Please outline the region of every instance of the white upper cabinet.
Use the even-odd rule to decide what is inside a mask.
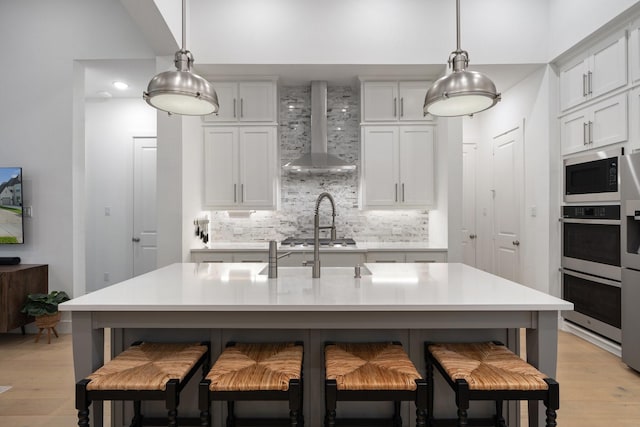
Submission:
[[[627,94],[622,93],[565,116],[560,118],[562,153],[563,155],[628,141],[628,117]]]
[[[426,208],[433,207],[435,203],[434,192],[435,173],[434,169],[435,141],[433,126],[362,126],[362,153],[361,188],[362,206],[366,209],[389,209]]]
[[[277,90],[275,81],[246,81],[240,82],[218,81],[211,81],[212,84],[218,96],[219,106],[219,113],[203,116],[203,121],[207,122],[224,123],[246,122],[273,123],[277,122]]]
[[[204,144],[204,171],[205,175],[204,196],[204,207],[215,210],[252,209],[271,210],[276,209],[277,189],[276,183],[277,144],[275,127],[254,127],[205,127]]]
[[[560,70],[560,107],[562,111],[567,110],[589,100],[596,98],[613,90],[627,85],[627,33],[623,30],[595,45],[582,55],[563,65]]]
[[[631,83],[636,83],[640,81],[640,21],[636,21],[631,27],[631,30],[629,34],[629,51],[630,73],[631,73],[630,78]]]
[[[433,120],[433,116],[423,114],[423,106],[426,93],[432,82],[424,81],[363,81],[361,87],[362,122],[397,122],[424,121]]]

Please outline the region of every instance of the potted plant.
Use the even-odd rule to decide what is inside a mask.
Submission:
[[[50,343],[51,330],[58,337],[55,327],[60,319],[60,314],[58,311],[58,304],[70,300],[69,296],[63,291],[53,291],[48,294],[35,293],[37,294],[28,294],[27,299],[20,312],[35,317],[35,322],[39,330],[36,340],[37,343],[42,333],[46,328],[48,331],[48,342]]]

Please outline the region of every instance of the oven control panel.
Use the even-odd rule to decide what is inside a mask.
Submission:
[[[563,206],[563,218],[586,219],[609,219],[620,220],[620,205],[599,205],[597,206]]]

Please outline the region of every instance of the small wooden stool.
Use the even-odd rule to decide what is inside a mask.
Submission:
[[[78,412],[78,427],[89,427],[89,407],[92,401],[117,400],[129,400],[134,402],[134,416],[131,423],[131,427],[138,427],[144,425],[159,425],[178,426],[177,409],[179,402],[179,394],[190,379],[201,366],[205,373],[209,363],[209,343],[194,344],[190,343],[143,343],[137,342],[90,375],[76,384],[76,408]],[[141,400],[165,400],[168,413],[167,419],[158,419],[144,418],[141,412]]]
[[[34,342],[38,343],[41,336],[46,329],[47,332],[47,343],[50,344],[51,342],[51,333],[53,333],[57,339],[59,336],[55,328],[60,320],[61,316],[60,312],[49,315],[43,315],[35,317],[35,323],[39,330]]]
[[[366,419],[336,419],[336,411],[337,401],[394,401],[394,418],[385,421],[395,427],[403,425],[400,413],[401,401],[414,401],[416,406],[416,426],[426,426],[427,383],[420,375],[399,342],[393,343],[347,343],[327,344],[325,348],[325,366],[326,370],[325,389],[325,427],[334,427],[338,421],[341,426],[345,423],[355,423],[361,425],[369,425],[378,420]]]
[[[227,401],[228,409],[226,427],[236,426],[236,422],[246,425],[272,425],[280,423],[292,426],[300,426],[304,424],[302,408],[302,377],[303,347],[302,343],[236,343],[230,342],[199,386],[199,406],[201,413],[201,426],[211,426],[210,402],[215,401]],[[259,401],[261,400],[283,400],[289,402],[289,415],[288,419],[246,418],[237,418],[234,409],[235,401]]]
[[[455,392],[458,411],[457,426],[462,427],[470,424],[467,413],[470,400],[493,400],[496,404],[496,413],[492,424],[498,427],[507,427],[502,414],[502,404],[504,400],[542,400],[546,406],[546,427],[556,427],[556,411],[559,407],[559,384],[536,369],[500,343],[494,342],[476,343],[437,344],[425,343],[425,352],[429,390],[429,403],[428,410],[430,426],[434,424],[433,411],[433,366],[435,365]]]

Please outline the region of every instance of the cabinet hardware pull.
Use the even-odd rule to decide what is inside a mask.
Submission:
[[[240,101],[240,117],[242,118],[244,117],[243,112],[243,98],[241,98]]]
[[[394,98],[393,103],[393,117],[396,117],[397,115],[397,98]]]
[[[240,199],[241,203],[244,203],[244,184],[241,184]]]
[[[403,103],[404,98],[402,97],[401,96],[400,103],[400,117],[404,117],[404,101]]]
[[[471,234],[470,233],[469,238],[473,240],[474,239],[476,239],[477,235],[475,234]]]
[[[593,143],[593,122],[591,121],[589,121],[589,143]]]
[[[398,185],[396,182],[395,187],[395,202],[398,202]]]
[[[234,203],[237,203],[237,185],[235,184],[232,186],[234,187],[233,191],[234,195]]]
[[[592,76],[593,74],[590,70],[588,73],[588,94],[592,94],[593,93],[592,88]]]
[[[588,124],[589,123],[585,122],[583,124],[583,145],[588,145],[589,141],[588,140]]]
[[[583,74],[583,97],[586,97],[588,93],[587,92],[587,74]]]
[[[132,240],[132,242],[140,242],[140,238],[133,237]]]
[[[405,185],[406,184],[402,183],[402,202],[405,202]]]
[[[516,240],[511,243],[515,246],[519,246],[520,244],[521,243],[517,240]]]
[[[237,117],[237,113],[236,112],[237,108],[236,103],[237,105],[237,101],[234,97],[233,104],[233,117],[235,118]]]

